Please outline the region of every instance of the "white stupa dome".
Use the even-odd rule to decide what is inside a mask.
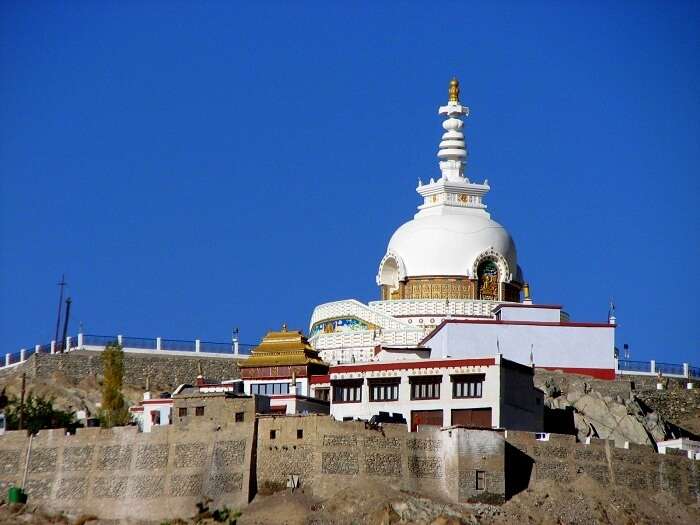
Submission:
[[[392,236],[386,252],[402,262],[405,274],[401,277],[436,276],[474,276],[479,262],[488,256],[506,263],[502,269],[507,275],[502,275],[505,281],[517,277],[517,257],[515,245],[511,237],[504,227],[492,220],[484,210],[464,209],[457,212],[420,216],[402,225]]]

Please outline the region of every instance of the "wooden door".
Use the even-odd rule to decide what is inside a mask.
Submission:
[[[419,425],[443,426],[443,410],[425,410],[423,411],[411,411],[411,431],[414,433]]]
[[[492,428],[492,412],[491,408],[479,408],[475,409],[455,409],[451,411],[451,425],[461,425],[474,428]]]

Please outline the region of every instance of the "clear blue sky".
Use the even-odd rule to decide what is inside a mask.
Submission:
[[[699,262],[700,10],[697,2],[481,2],[402,3],[254,2],[3,2],[0,8],[0,353],[50,340],[54,330],[59,276],[65,271],[73,304],[72,333],[81,321],[87,333],[228,340],[232,326],[240,326],[242,341],[255,343],[266,330],[284,323],[306,330],[314,304],[344,298],[377,299],[374,275],[391,233],[416,212],[416,179],[439,176],[436,155],[441,130],[437,107],[446,100],[446,85],[453,74],[462,80],[462,100],[473,110],[467,124],[471,179],[490,181],[489,210],[512,233],[536,302],[563,303],[575,321],[605,321],[610,296],[615,298],[620,326],[616,342],[631,344],[633,358],[700,362]]]

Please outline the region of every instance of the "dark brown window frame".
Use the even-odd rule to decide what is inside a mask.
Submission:
[[[195,407],[195,416],[204,416],[205,411],[205,407],[203,406],[197,406],[199,407]]]
[[[235,423],[236,422],[244,422],[245,417],[245,413],[243,412],[236,412],[234,416]]]
[[[478,399],[483,397],[483,392],[485,380],[485,374],[460,374],[458,375],[453,375],[450,377],[452,385],[452,399]],[[475,395],[458,395],[457,391],[459,389],[458,385],[469,385],[474,384],[475,385],[474,389]],[[466,391],[469,392],[470,388],[467,386]],[[476,393],[477,389],[479,392],[478,396]],[[464,386],[462,386],[462,390],[464,391]]]
[[[360,379],[354,380],[350,380],[340,380],[332,382],[331,387],[332,401],[334,404],[357,403],[362,403],[362,392],[364,380]],[[350,400],[343,400],[342,397],[337,395],[338,391],[343,390],[348,390],[351,389],[355,390],[356,395],[356,399]]]
[[[369,399],[370,402],[395,402],[399,400],[401,378],[377,378],[375,379],[368,379]],[[375,388],[383,388],[385,396],[381,399],[375,396]],[[385,394],[391,394],[392,397],[389,397]]]
[[[187,417],[187,415],[188,411],[186,407],[178,407],[178,417]]]
[[[409,378],[411,398],[410,396],[411,401],[433,400],[440,399],[442,379],[442,376],[413,376]],[[423,385],[428,385],[432,386],[433,394],[429,396],[415,395],[416,387],[420,388]]]

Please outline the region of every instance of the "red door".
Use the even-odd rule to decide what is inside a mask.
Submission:
[[[479,408],[475,409],[455,409],[451,411],[451,425],[461,425],[473,428],[492,428],[492,413],[491,408]]]
[[[414,433],[419,425],[443,426],[443,410],[425,410],[423,411],[411,411],[411,431]]]

